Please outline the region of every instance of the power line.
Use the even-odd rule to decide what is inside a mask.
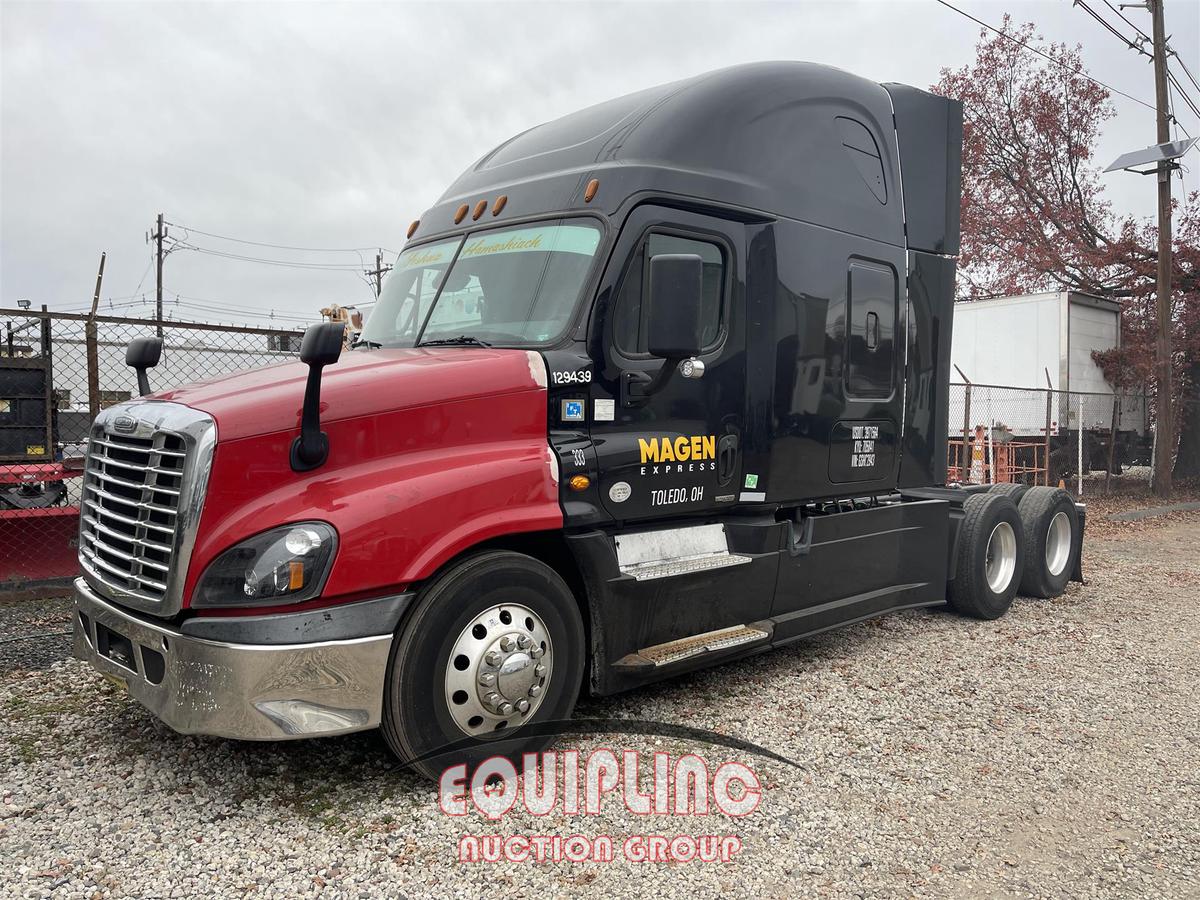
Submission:
[[[186,225],[168,222],[167,224],[182,228],[186,231],[217,239],[256,246],[305,252],[350,252],[357,253],[361,251],[369,251],[377,248],[374,247],[340,248],[321,248],[284,245],[247,240],[218,234],[205,231]],[[390,253],[397,252],[385,247],[380,248]]]
[[[1072,0],[1073,5],[1078,6],[1130,49],[1153,60],[1153,54],[1149,52],[1142,46],[1140,41],[1131,41],[1102,16],[1091,8],[1084,0]],[[1167,76],[1193,114],[1200,118],[1200,110],[1184,90],[1172,73],[1167,69]],[[1115,12],[1142,37],[1149,41],[1148,37],[1107,0],[1103,0],[1107,6]],[[1182,129],[1190,138],[1190,133],[1178,122],[1172,106],[1169,112],[1170,118],[1177,128]]]
[[[935,0],[941,5],[969,19],[979,25],[1064,69],[1116,94],[1152,110],[1157,109],[1154,105],[1117,89],[1087,74],[1082,68],[1074,69],[1057,59],[1044,52],[1021,41],[1009,34],[954,6],[945,0]]]
[[[1118,7],[1114,7],[1108,0],[1103,0],[1106,6],[1115,13],[1119,17],[1134,29],[1141,38],[1148,42],[1152,42],[1152,38],[1143,31],[1134,23],[1123,14]]]
[[[145,269],[131,297],[139,295],[144,281],[155,261],[153,254],[149,260]]]
[[[272,308],[255,307],[184,295],[176,293],[174,305],[200,309],[212,312],[227,312],[235,314],[256,316],[262,318],[281,318],[302,321],[314,321],[320,317],[316,315],[305,315],[293,310],[280,310]]]
[[[1176,51],[1170,50],[1170,54],[1174,55],[1179,64],[1183,69],[1187,77],[1196,88],[1200,91],[1200,82],[1198,82]]]
[[[1166,68],[1166,74],[1169,81],[1175,88],[1178,95],[1197,118],[1200,118],[1200,108],[1190,97],[1182,87],[1173,72]]]
[[[351,263],[318,262],[291,261],[249,256],[198,246],[178,240],[173,246],[179,249],[190,250],[203,254],[229,259],[288,268],[334,271],[359,272],[361,267]]]
[[[1131,41],[1123,35],[1111,24],[1082,0],[1073,0],[1073,5],[1077,5],[1130,49],[1148,57],[1153,56],[1148,52],[1138,43]]]

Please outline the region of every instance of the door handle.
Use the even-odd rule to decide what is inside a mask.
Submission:
[[[737,455],[739,440],[737,434],[727,434],[722,437],[718,444],[718,484],[723,485],[728,484],[736,472]]]

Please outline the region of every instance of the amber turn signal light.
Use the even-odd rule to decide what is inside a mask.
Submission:
[[[454,224],[460,224],[465,217],[469,208],[467,204],[462,204],[458,209],[454,217]]]
[[[571,477],[568,483],[571,489],[578,492],[586,490],[590,485],[590,479],[587,475],[578,474]]]
[[[479,201],[476,206],[472,215],[472,220],[478,220],[486,210],[489,202],[485,199]]]
[[[492,215],[497,216],[504,208],[507,202],[507,195],[501,195],[496,200],[492,209]]]
[[[597,193],[599,187],[599,183],[598,179],[591,179],[587,185],[585,190],[584,197],[585,202],[591,202]]]
[[[419,220],[414,220],[410,225],[407,232],[407,238],[411,239],[417,230],[420,224]]]

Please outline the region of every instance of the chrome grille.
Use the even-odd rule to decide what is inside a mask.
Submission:
[[[159,602],[164,597],[178,530],[178,507],[186,458],[183,440],[177,435],[160,432],[147,439],[108,434],[93,438],[88,453],[83,492],[80,551],[99,571],[98,578],[124,591],[141,595],[144,600]]]
[[[89,443],[82,490],[79,553],[81,566],[95,587],[117,601],[152,612],[171,614],[179,608],[182,577],[188,560],[206,484],[216,431],[209,416],[179,405],[153,401],[136,401],[103,411],[94,424]]]

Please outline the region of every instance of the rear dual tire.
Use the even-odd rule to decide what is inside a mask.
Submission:
[[[1041,598],[1052,598],[1061,595],[1076,568],[1081,549],[1078,534],[1080,526],[1078,511],[1070,495],[1060,488],[1032,487],[1022,496],[1018,506],[1025,538],[1025,563],[1019,590],[1023,595]]]
[[[955,576],[950,586],[948,600],[960,613],[983,619],[996,619],[1009,609],[1016,593],[1039,598],[1059,597],[1078,566],[1080,518],[1071,496],[1059,488],[1007,484],[994,486],[986,493],[972,494],[963,504],[964,518],[959,531]]]
[[[986,620],[997,619],[1009,610],[1019,585],[1024,567],[1025,545],[1022,522],[1017,507],[1009,497],[999,493],[977,493],[968,497],[963,505],[964,517],[959,529],[955,575],[949,590],[949,602],[959,613]]]

